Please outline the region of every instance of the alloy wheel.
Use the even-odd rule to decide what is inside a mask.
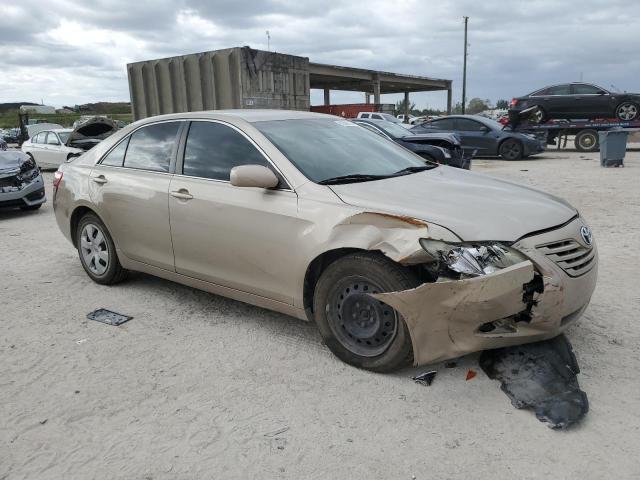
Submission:
[[[618,108],[617,114],[619,119],[623,120],[628,121],[634,120],[638,115],[638,108],[635,104],[631,103],[622,103]]]
[[[109,265],[109,255],[108,246],[104,234],[98,226],[89,222],[84,227],[81,233],[80,247],[84,263],[89,270],[94,274],[99,276],[105,273]]]
[[[501,146],[500,150],[500,154],[504,159],[509,160],[515,160],[521,157],[521,147],[519,143],[512,140],[508,140]]]

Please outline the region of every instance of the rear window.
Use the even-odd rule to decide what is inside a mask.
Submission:
[[[115,166],[123,166],[125,154],[129,140],[129,138],[127,138],[119,144],[104,157],[101,163],[102,165]]]
[[[168,172],[173,151],[176,145],[176,137],[180,126],[180,122],[166,122],[151,125],[141,128],[131,135],[124,162],[124,167],[163,172]]]
[[[454,119],[441,119],[443,120],[438,120],[430,121],[432,122],[425,124],[432,128],[444,130],[455,130]]]

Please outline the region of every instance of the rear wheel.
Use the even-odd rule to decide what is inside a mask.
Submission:
[[[499,150],[499,154],[503,159],[512,161],[513,160],[520,160],[523,156],[523,147],[521,142],[515,139],[507,139],[500,144]]]
[[[631,121],[637,119],[639,115],[640,111],[640,107],[636,103],[632,102],[623,102],[617,107],[616,112],[616,116],[619,120],[626,121]]]
[[[536,106],[536,110],[533,112],[532,117],[534,119],[535,123],[541,124],[547,121],[547,117],[546,113],[542,107],[538,106]]]
[[[411,364],[413,360],[413,352],[409,332],[401,315],[388,305],[374,298],[369,294],[411,289],[419,285],[419,280],[409,271],[380,254],[368,252],[349,254],[332,263],[322,274],[317,284],[314,295],[314,319],[326,344],[335,355],[345,362],[360,368],[381,372],[391,371]]]
[[[599,146],[599,141],[598,132],[594,130],[580,130],[576,135],[574,141],[575,147],[578,151],[585,152],[592,152],[598,150]]]
[[[117,283],[121,281],[126,277],[127,271],[122,268],[117,255],[114,243],[107,229],[101,220],[94,213],[89,213],[82,217],[78,224],[76,242],[81,263],[85,271],[91,279],[97,283],[109,285]]]

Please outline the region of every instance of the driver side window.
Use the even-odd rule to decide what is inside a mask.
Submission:
[[[279,188],[286,187],[279,173],[274,170],[259,150],[244,136],[229,126],[214,122],[194,121],[190,125],[185,148],[183,167],[183,175],[226,181],[230,181],[230,172],[233,167],[244,165],[260,165],[271,169],[280,180]]]
[[[458,118],[457,121],[457,130],[464,131],[474,131],[476,132],[483,131],[483,125],[480,123],[470,119]]]
[[[59,140],[57,136],[54,132],[50,132],[47,134],[47,138],[46,143],[49,145],[58,145],[60,144]]]

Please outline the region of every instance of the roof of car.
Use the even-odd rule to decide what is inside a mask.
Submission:
[[[193,112],[175,113],[145,118],[144,121],[159,119],[168,120],[172,119],[205,118],[218,119],[222,116],[226,116],[235,117],[251,123],[255,122],[281,120],[304,119],[329,119],[342,118],[331,115],[305,111],[265,109],[236,109],[234,110],[216,110]]]

